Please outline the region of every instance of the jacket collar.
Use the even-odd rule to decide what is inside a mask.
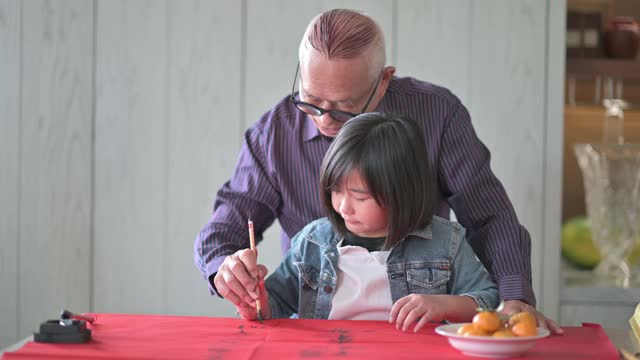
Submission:
[[[412,236],[411,235],[420,237],[424,238],[428,240],[432,239],[432,227],[430,223],[428,226],[419,229],[409,233],[408,236]]]

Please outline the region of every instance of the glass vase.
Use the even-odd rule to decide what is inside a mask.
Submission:
[[[587,214],[591,224],[592,236],[602,255],[602,262],[594,269],[599,283],[624,287],[637,286],[638,280],[626,260],[640,235],[640,144],[617,143],[619,144],[605,143],[607,144],[576,144],[574,148],[584,179],[585,195]]]

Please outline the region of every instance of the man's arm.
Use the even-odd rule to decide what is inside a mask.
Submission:
[[[485,265],[497,283],[501,300],[521,300],[535,307],[535,298],[531,282],[531,242],[529,233],[519,222],[512,205],[502,185],[490,168],[490,154],[487,148],[478,138],[472,126],[469,114],[462,104],[455,104],[450,115],[446,122],[439,156],[440,188],[461,224],[467,228],[468,240],[475,252]]]
[[[273,223],[281,203],[281,198],[269,164],[265,148],[269,134],[264,125],[267,121],[261,121],[245,132],[245,139],[231,179],[222,186],[217,194],[212,215],[207,223],[197,236],[194,246],[194,259],[196,265],[209,285],[212,294],[217,294],[212,280],[226,257],[241,249],[249,247],[247,224],[249,217],[253,221],[257,241],[261,241],[263,232]]]

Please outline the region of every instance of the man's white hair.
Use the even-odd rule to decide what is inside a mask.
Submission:
[[[383,33],[379,25],[370,17],[358,11],[343,9],[333,9],[317,15],[309,24],[302,38],[299,48],[299,59],[301,66],[306,66],[311,55],[319,54],[330,60],[335,59],[351,59],[361,57],[366,59],[372,80],[377,78],[386,63],[385,43]]]

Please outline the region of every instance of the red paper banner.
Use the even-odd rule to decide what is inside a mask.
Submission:
[[[92,326],[92,340],[84,344],[50,344],[30,342],[17,351],[4,354],[3,359],[230,359],[325,359],[329,358],[378,359],[471,359],[450,346],[446,338],[434,332],[436,325],[427,326],[418,333],[404,333],[395,329],[395,325],[379,321],[351,321],[291,319],[267,320],[264,324],[231,318],[189,317],[136,315],[96,314],[97,320]],[[619,359],[618,352],[599,325],[586,324],[582,327],[564,327],[565,335],[548,337],[540,340],[522,359]]]

